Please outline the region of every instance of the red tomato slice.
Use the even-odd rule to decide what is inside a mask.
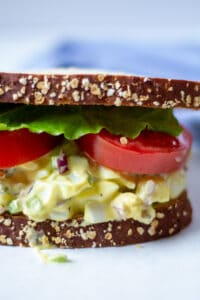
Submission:
[[[105,130],[103,130],[98,134],[89,134],[84,136],[78,140],[78,144],[83,152],[98,163],[112,169],[124,172],[142,174],[152,174],[169,173],[177,170],[184,166],[187,160],[191,148],[192,140],[191,134],[185,128],[182,133],[177,137],[173,137],[165,133],[151,131],[149,130],[144,130],[136,139],[127,139],[127,144],[120,144],[120,136],[113,135]]]
[[[30,132],[27,128],[14,131],[0,131],[0,168],[8,168],[30,161],[36,159],[41,156],[45,154],[51,150],[60,142],[61,138],[50,135],[46,133],[41,133],[39,134]]]

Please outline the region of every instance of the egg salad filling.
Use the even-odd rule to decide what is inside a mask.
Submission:
[[[83,216],[83,224],[87,225],[93,223],[105,222],[111,220],[123,220],[128,218],[132,218],[142,223],[149,224],[155,217],[155,207],[157,203],[164,203],[176,198],[186,189],[186,175],[184,170],[182,169],[170,174],[148,175],[141,175],[120,173],[94,163],[81,153],[75,143],[71,141],[66,141],[52,151],[36,160],[17,166],[6,171],[2,170],[0,174],[0,212],[8,211],[13,214],[22,213],[32,220],[38,222],[46,220],[64,221],[80,215]],[[65,165],[62,165],[62,159],[66,159]],[[59,166],[59,162],[61,156],[61,162]]]

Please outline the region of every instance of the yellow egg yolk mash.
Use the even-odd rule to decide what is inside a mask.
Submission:
[[[32,220],[37,221],[43,221],[47,219],[58,221],[64,221],[75,217],[78,215],[83,215],[83,224],[87,224],[132,218],[142,223],[149,224],[155,217],[155,204],[167,202],[178,197],[186,188],[186,178],[185,171],[182,169],[170,174],[147,175],[127,174],[118,172],[99,165],[91,161],[79,151],[74,142],[66,142],[46,155],[34,161],[20,165],[5,172],[0,179],[0,210],[12,213],[22,213]],[[60,175],[57,163],[58,155],[62,151],[66,154],[68,165],[68,170],[64,173]]]

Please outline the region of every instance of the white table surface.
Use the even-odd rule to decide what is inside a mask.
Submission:
[[[131,246],[120,248],[69,250],[64,251],[72,262],[63,265],[42,263],[34,253],[32,249],[9,247],[0,247],[0,300],[53,300],[57,299],[78,300],[104,300],[108,299],[139,300],[163,299],[200,300],[200,178],[200,153],[195,152],[192,157],[188,174],[188,181],[189,193],[194,211],[192,224],[180,234],[173,237],[142,245],[141,247]],[[73,38],[78,36],[84,38],[104,37],[138,39],[143,38],[151,40],[153,36],[165,41],[167,36],[175,40],[187,37],[195,41],[199,40],[200,24],[198,0],[185,1],[171,0],[165,3],[158,0],[149,2],[149,7],[146,9],[147,1],[124,1],[116,7],[116,1],[104,1],[100,3],[100,14],[93,1],[82,1],[81,9],[77,9],[77,2],[63,0],[57,1],[14,1],[8,0],[1,3],[0,35],[1,39],[0,56],[0,66],[1,70],[13,71],[25,68],[26,62],[30,61],[41,49],[45,50],[57,40],[67,36]],[[106,16],[104,12],[105,7],[109,9]],[[48,7],[48,13],[44,13]]]
[[[25,299],[34,300],[50,299],[48,300],[63,299],[91,299],[95,300],[116,299],[146,299],[161,300],[170,299],[193,300],[200,299],[200,200],[199,196],[200,192],[200,174],[199,170],[200,164],[200,154],[196,151],[193,156],[189,166],[188,178],[189,194],[191,199],[194,212],[192,224],[186,229],[179,234],[173,237],[137,246],[128,246],[120,248],[91,249],[75,250],[63,250],[72,261],[64,265],[56,264],[43,264],[34,253],[32,249],[28,249],[11,247],[0,247],[0,267],[1,271],[0,284],[0,299],[5,300],[10,299],[21,300]]]

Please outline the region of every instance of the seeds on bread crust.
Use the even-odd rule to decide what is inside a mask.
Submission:
[[[27,231],[32,227],[36,232],[43,233],[42,240],[61,248],[74,248],[95,247],[118,246],[141,243],[172,235],[178,232],[188,225],[191,222],[192,210],[185,191],[178,199],[169,201],[170,203],[164,205],[160,205],[156,208],[157,214],[155,219],[149,225],[141,223],[132,219],[121,221],[113,221],[102,223],[83,226],[80,218],[61,222],[55,222],[48,220],[44,222],[37,223],[29,220],[23,215],[12,215],[5,213],[0,218],[0,244],[5,245],[12,245],[29,246],[29,243],[27,239]]]
[[[54,105],[65,104],[77,104],[81,101],[82,105],[93,105],[140,106],[160,108],[187,107],[198,109],[200,106],[200,82],[181,80],[139,77],[140,76],[105,74],[101,73],[91,74],[72,74],[37,74],[5,73],[0,73],[0,102],[8,102],[21,103]]]

